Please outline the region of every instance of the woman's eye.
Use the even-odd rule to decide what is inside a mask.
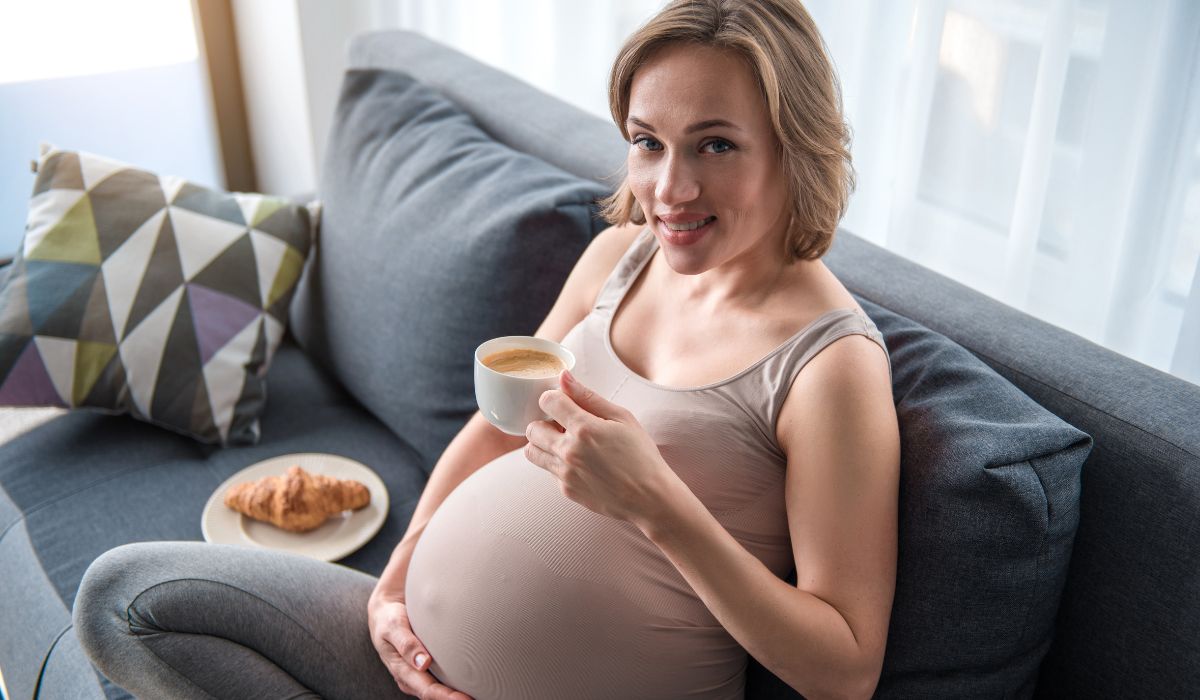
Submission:
[[[734,149],[734,145],[722,139],[715,139],[704,144],[704,148],[712,148],[712,153],[723,153]]]
[[[653,151],[658,149],[662,146],[655,139],[645,136],[641,136],[635,138],[632,142],[634,145],[643,150]]]

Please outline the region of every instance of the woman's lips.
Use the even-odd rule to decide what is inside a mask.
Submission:
[[[712,228],[716,221],[716,217],[710,216],[703,225],[695,229],[682,231],[673,230],[669,227],[661,219],[657,221],[659,230],[664,240],[672,245],[683,246],[691,245],[697,242],[707,234]]]

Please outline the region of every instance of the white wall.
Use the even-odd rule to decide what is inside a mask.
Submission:
[[[377,3],[370,0],[340,0],[336,3],[325,0],[297,0],[302,55],[307,92],[307,104],[316,170],[318,178],[346,64],[349,40],[358,33],[387,25],[384,18],[377,16]]]
[[[234,11],[252,143],[260,190],[285,196],[315,190],[345,66],[349,41],[363,31],[412,27],[485,63],[491,64],[604,119],[608,119],[606,85],[609,65],[626,35],[664,3],[660,0],[368,0],[233,0]],[[510,36],[522,32],[552,40],[524,42],[515,51]],[[554,26],[564,23],[589,29],[555,36]]]
[[[286,196],[314,191],[316,186],[316,156],[304,56],[301,45],[300,11],[296,0],[233,0],[233,9],[251,144],[259,191]]]

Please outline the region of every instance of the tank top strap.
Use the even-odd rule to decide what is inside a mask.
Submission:
[[[863,335],[878,344],[887,356],[887,348],[882,335],[870,318],[857,308],[838,308],[822,314],[765,358],[754,370],[755,377],[731,385],[725,390],[738,395],[733,399],[761,422],[760,427],[775,449],[779,449],[775,439],[775,427],[783,404],[797,376],[810,360],[835,341],[849,335]],[[890,360],[888,356],[889,374],[891,370]]]
[[[609,316],[613,314],[620,301],[651,258],[657,247],[657,242],[648,226],[640,231],[608,277],[597,296],[593,311]]]

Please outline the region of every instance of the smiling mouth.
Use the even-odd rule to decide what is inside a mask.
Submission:
[[[705,238],[712,228],[717,219],[714,215],[701,220],[685,224],[670,224],[659,219],[659,234],[664,242],[673,246],[690,246]]]
[[[709,216],[707,218],[686,224],[674,224],[663,222],[670,230],[678,232],[683,232],[695,230],[716,220],[716,216]]]

